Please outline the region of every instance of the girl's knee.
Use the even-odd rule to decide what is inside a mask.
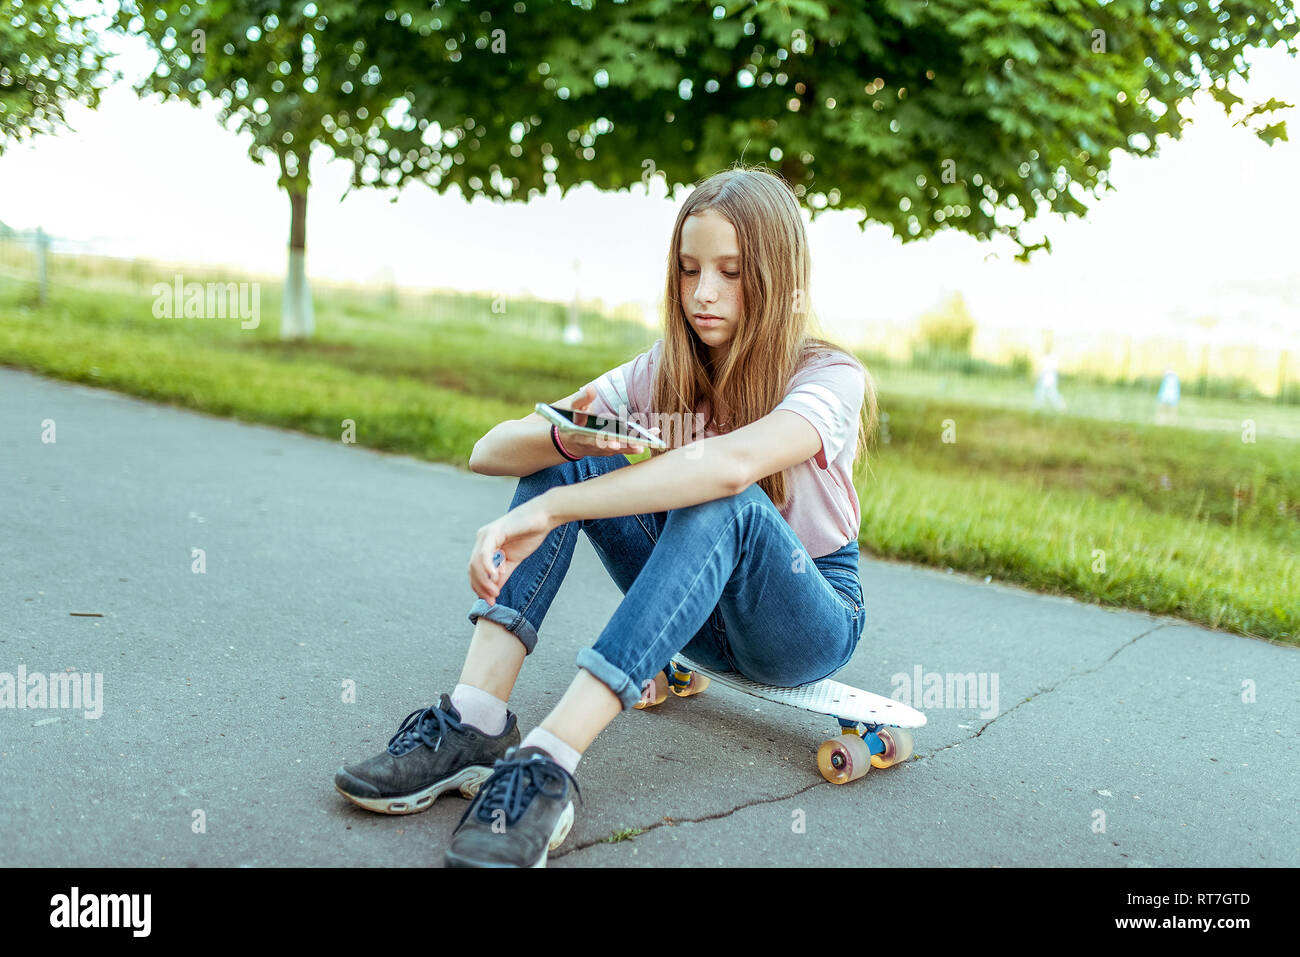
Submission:
[[[590,475],[590,468],[585,466],[585,458],[577,461],[565,461],[539,470],[519,479],[518,488],[522,501],[531,498],[550,488],[572,484],[582,481]]]
[[[709,520],[724,517],[743,511],[758,500],[757,496],[766,501],[766,496],[756,484],[750,486],[738,493],[700,503],[671,510],[667,514],[668,520],[689,521]]]
[[[606,456],[587,456],[575,461],[564,461],[519,478],[513,504],[517,505],[533,498],[554,487],[579,483],[629,464],[629,460],[623,455]]]

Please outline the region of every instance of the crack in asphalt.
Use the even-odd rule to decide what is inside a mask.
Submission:
[[[981,736],[993,723],[1010,714],[1026,703],[1053,692],[1066,683],[1076,678],[1095,673],[1108,664],[1120,653],[1141,639],[1163,628],[1171,627],[1173,623],[1161,623],[1124,642],[1099,664],[1085,671],[1073,671],[1049,687],[1036,692],[1014,706],[990,719],[971,735],[963,739],[925,753],[916,755],[912,760],[921,761],[941,752]],[[744,809],[765,804],[780,802],[798,796],[818,787],[829,786],[830,782],[823,780],[811,783],[790,793],[773,797],[755,799],[722,811],[693,818],[675,818],[667,817],[643,827],[633,826],[622,830],[636,829],[638,833],[622,840],[633,840],[641,835],[662,827],[690,823],[700,823],[727,818]],[[553,861],[604,843],[616,844],[624,841],[610,841],[610,834],[565,849],[550,856]]]
[[[1038,691],[1021,701],[1014,706],[990,719],[970,736],[924,753],[915,755],[914,761],[924,760],[944,751],[980,737],[987,728],[1000,719],[1012,713],[1023,705],[1040,697],[1053,692],[1066,683],[1076,678],[1092,674],[1109,664],[1118,654],[1142,638],[1164,628],[1171,627],[1171,623],[1161,623],[1145,631],[1123,643],[1103,661],[1092,668],[1082,671],[1073,671],[1049,687]]]
[[[723,811],[692,818],[676,818],[666,817],[638,830],[637,834],[624,840],[632,840],[660,827],[691,823],[701,823],[728,817],[746,808],[787,800],[805,793],[817,787],[829,786],[830,782],[823,780],[811,783],[788,794],[752,800]],[[564,850],[560,853],[550,855],[551,859],[558,859],[603,843],[622,843],[622,841],[609,841],[608,835]]]

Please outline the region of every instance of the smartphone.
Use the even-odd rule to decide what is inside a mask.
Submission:
[[[615,439],[625,444],[636,444],[657,449],[669,449],[667,443],[630,420],[622,420],[615,417],[605,417],[585,412],[559,408],[543,403],[537,403],[534,408],[537,413],[557,426],[561,432],[577,433]],[[577,421],[580,417],[582,424]]]

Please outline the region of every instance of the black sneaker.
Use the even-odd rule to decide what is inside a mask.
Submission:
[[[406,717],[384,752],[359,764],[346,764],[334,775],[335,788],[346,798],[367,810],[390,814],[410,814],[430,808],[436,798],[447,791],[458,790],[466,797],[474,797],[482,783],[492,776],[494,763],[521,741],[515,714],[508,712],[505,729],[498,736],[490,736],[474,726],[463,723],[449,696],[443,693],[439,706],[416,710]]]
[[[510,748],[481,788],[477,797],[462,817],[453,834],[445,859],[447,867],[545,867],[549,851],[559,846],[567,836],[574,820],[574,805],[570,797],[570,781],[580,800],[576,779],[542,748]]]

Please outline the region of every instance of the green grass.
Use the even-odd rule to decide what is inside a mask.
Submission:
[[[895,452],[915,467],[937,475],[994,477],[1003,485],[1038,495],[1040,488],[1058,493],[1076,492],[1095,500],[1130,499],[1152,515],[1167,515],[1196,524],[1242,531],[1300,551],[1300,443],[1275,436],[1258,436],[1255,443],[1243,443],[1239,435],[1092,420],[1054,417],[948,401],[885,395],[883,405],[890,412],[890,443],[882,446],[881,462],[892,463]],[[943,423],[953,421],[956,443],[943,443]]]
[[[617,843],[634,838],[645,832],[648,829],[635,827],[628,827],[614,832],[610,835],[597,841],[597,843]]]
[[[877,554],[1019,582],[1045,591],[1081,596],[1100,603],[1170,615],[1242,633],[1295,640],[1300,607],[1300,578],[1294,550],[1272,543],[1267,537],[1206,521],[1192,522],[1174,514],[1153,512],[1133,497],[1103,498],[1049,484],[1047,479],[1010,481],[988,474],[939,474],[915,462],[890,457],[881,460],[869,496],[863,494],[862,545]]]
[[[897,386],[881,374],[882,406],[889,414],[889,441],[878,444],[860,488],[863,548],[870,553],[961,570],[1101,603],[1164,613],[1235,632],[1300,644],[1300,442],[1261,426],[1255,444],[1242,443],[1239,432],[1169,428],[1071,416],[1048,416],[985,402],[969,395],[922,396]],[[49,306],[34,307],[31,282],[0,277],[0,362],[190,408],[337,438],[345,418],[354,420],[359,444],[463,465],[474,442],[499,420],[524,416],[538,399],[557,399],[649,345],[655,332],[586,315],[582,321],[591,341],[575,347],[558,344],[563,307],[512,301],[495,314],[486,298],[460,295],[392,296],[343,290],[317,290],[317,338],[291,347],[277,339],[278,293],[271,284],[262,290],[262,326],[245,332],[236,320],[156,319],[150,295],[97,276],[54,284]],[[956,443],[942,442],[943,422],[955,422]]]

